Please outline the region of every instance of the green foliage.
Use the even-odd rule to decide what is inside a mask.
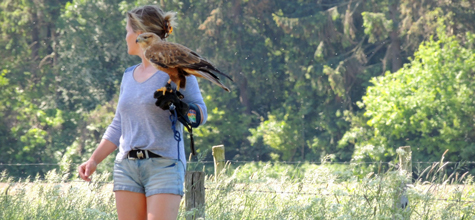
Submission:
[[[56,91],[59,95],[56,101],[61,108],[77,111],[91,111],[98,105],[112,99],[113,95],[117,93],[122,74],[127,67],[133,65],[132,57],[127,54],[125,40],[125,13],[126,9],[121,5],[127,1],[109,0],[92,1],[88,0],[76,0],[66,4],[57,23],[61,38],[58,42],[58,56],[59,62],[57,68],[60,74],[56,77],[60,82]]]
[[[460,111],[470,112],[469,104],[462,98],[470,95],[470,86],[461,80],[471,80],[462,74],[459,80],[467,89],[456,87],[435,93],[445,96],[460,92],[458,99],[446,101],[464,110],[450,109],[455,116],[423,120],[437,112],[435,103],[420,112],[405,111],[415,116],[409,122],[422,121],[425,127],[418,130],[405,130],[401,127],[374,129],[365,123],[364,109],[357,105],[373,82],[372,78],[389,69],[397,70],[412,57],[419,44],[433,36],[438,39],[436,18],[443,18],[446,26],[443,32],[466,44],[472,38],[464,32],[475,31],[473,3],[469,1],[460,2],[403,0],[348,1],[344,0],[299,1],[239,0],[228,1],[216,0],[201,1],[149,0],[29,0],[19,1],[8,0],[0,2],[0,48],[7,52],[0,54],[0,152],[0,163],[79,163],[87,158],[97,146],[114,113],[120,81],[125,68],[140,61],[126,53],[125,34],[125,12],[139,5],[158,4],[167,11],[177,11],[179,24],[168,40],[185,45],[212,61],[218,68],[231,75],[234,81],[224,80],[233,92],[225,93],[219,88],[203,80],[199,81],[209,114],[207,124],[195,130],[197,149],[203,155],[212,146],[222,144],[226,145],[226,158],[237,160],[297,160],[318,161],[328,155],[334,155],[336,161],[346,161],[362,155],[360,149],[353,156],[354,146],[378,149],[370,152],[373,158],[385,159],[394,153],[389,143],[412,144],[401,140],[406,137],[417,144],[418,135],[427,134],[434,139],[426,138],[425,144],[443,142],[443,146],[464,146],[467,152],[471,152],[473,147],[463,143],[462,135],[471,133],[471,126],[464,126],[470,121]],[[401,121],[400,115],[387,115],[384,111],[373,113],[384,118],[375,119],[374,127],[388,119]],[[12,167],[11,173],[26,176],[39,170]],[[437,101],[435,94],[419,92],[420,98]],[[431,148],[430,152],[437,152],[444,147]],[[212,159],[209,153],[203,156],[206,161]],[[75,168],[61,165],[64,171]],[[44,175],[46,167],[38,171]],[[371,144],[357,145],[366,141]],[[447,84],[440,83],[440,89]],[[111,156],[106,163],[113,161]]]
[[[264,144],[265,144],[280,152],[284,152],[283,158],[279,158],[279,155],[271,154],[272,160],[287,160],[293,156],[289,155],[292,151],[288,150],[294,150],[299,146],[295,146],[295,137],[299,137],[291,132],[287,132],[290,130],[288,125],[284,122],[286,121],[277,120],[275,116],[269,114],[269,119],[260,124],[256,129],[250,129],[252,136],[249,138],[251,145],[256,145],[260,138],[262,138]]]
[[[414,156],[416,160],[427,160],[432,161],[440,157],[445,150],[450,150],[446,157],[450,161],[470,160],[475,154],[470,150],[474,148],[471,140],[475,138],[474,134],[473,117],[475,110],[473,103],[474,87],[473,83],[475,63],[473,34],[468,33],[466,37],[468,41],[462,43],[454,37],[446,36],[441,30],[438,36],[440,40],[431,40],[421,45],[413,60],[396,73],[388,73],[384,76],[378,77],[371,80],[374,86],[369,87],[363,101],[365,111],[364,116],[370,128],[358,134],[357,141],[358,150],[368,152],[371,157],[378,160],[383,159],[385,155],[393,155],[396,148],[400,146],[409,145],[413,147]]]
[[[369,37],[368,42],[373,43],[384,40],[388,37],[388,33],[392,30],[393,26],[393,21],[391,20],[386,19],[385,15],[383,13],[379,13],[363,12],[362,14],[364,21],[363,26],[364,24],[365,29],[364,31],[366,35],[370,36]]]
[[[76,114],[64,111],[55,105],[55,91],[57,83],[55,76],[54,65],[56,61],[55,54],[55,23],[62,5],[66,1],[30,1],[3,1],[0,5],[0,26],[1,30],[0,47],[5,48],[8,53],[0,53],[0,66],[1,71],[0,84],[0,101],[1,105],[0,130],[0,149],[3,153],[0,157],[0,163],[33,163],[54,162],[61,158],[65,148],[72,142],[74,126],[72,122]],[[23,167],[17,167],[10,172],[18,176],[24,176],[39,172],[43,175],[49,167],[42,167],[38,169]]]

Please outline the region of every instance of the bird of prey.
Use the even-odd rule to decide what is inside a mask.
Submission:
[[[222,84],[219,78],[216,74],[222,75],[228,78],[232,81],[230,77],[219,70],[208,61],[190,49],[182,45],[175,43],[163,41],[159,36],[153,33],[147,32],[139,35],[136,40],[144,53],[145,58],[149,60],[154,67],[168,74],[170,78],[168,85],[172,80],[177,86],[177,92],[181,88],[186,88],[186,80],[185,76],[194,75],[194,76],[206,79],[219,86],[230,93],[229,88]],[[166,86],[157,90],[158,91],[163,91],[163,95],[167,91]]]

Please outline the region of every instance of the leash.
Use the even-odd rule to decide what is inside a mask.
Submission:
[[[186,128],[190,135],[190,146],[192,155],[196,155],[196,151],[194,145],[193,133],[191,124],[189,122],[186,117],[177,112],[175,106],[172,102],[169,107],[169,108],[172,113],[170,116],[170,120],[172,124],[171,129],[172,129],[174,134],[174,138],[177,142],[178,154],[178,159],[180,155],[179,146],[179,144],[181,140],[181,136],[179,132],[176,129],[176,124],[178,120],[178,114],[184,119],[184,121],[180,121],[184,126]]]
[[[177,142],[177,147],[178,157],[177,157],[179,160],[180,156],[180,149],[179,144],[181,140],[181,136],[179,132],[176,130],[177,114],[176,108],[174,104],[172,102],[169,107],[170,111],[174,112],[169,116],[171,123],[172,123],[171,128],[174,134],[174,138]]]

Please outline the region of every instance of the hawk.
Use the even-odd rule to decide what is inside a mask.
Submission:
[[[145,58],[149,60],[154,67],[168,74],[170,78],[168,85],[172,80],[177,86],[177,92],[181,88],[186,88],[186,76],[193,75],[197,77],[203,78],[208,80],[224,89],[226,91],[230,92],[229,88],[222,84],[219,77],[215,74],[223,75],[232,81],[230,77],[216,68],[208,61],[192,50],[182,45],[175,43],[163,41],[159,36],[153,33],[147,32],[139,35],[136,40],[144,53]],[[163,95],[168,90],[165,86],[156,91],[163,91]]]

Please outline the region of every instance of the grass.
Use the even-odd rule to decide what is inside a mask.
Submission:
[[[430,167],[421,171],[418,176],[425,177],[416,180],[405,189],[410,206],[406,209],[399,208],[400,198],[404,191],[405,175],[393,169],[380,174],[370,173],[360,177],[355,176],[356,166],[339,167],[304,163],[299,165],[263,163],[246,163],[236,167],[229,164],[218,181],[214,181],[211,175],[206,179],[206,219],[475,219],[475,192],[472,175],[441,175],[441,170]],[[115,204],[109,172],[94,176],[94,182],[90,184],[77,180],[72,181],[69,175],[52,170],[43,178],[26,179],[15,181],[4,172],[0,176],[0,219],[117,219]],[[195,211],[185,211],[183,204],[180,209],[179,219],[183,219]]]

